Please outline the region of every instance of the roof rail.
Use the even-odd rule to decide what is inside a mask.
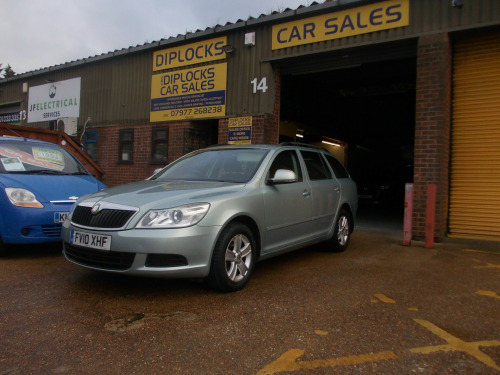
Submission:
[[[296,142],[283,142],[278,145],[280,146],[297,146],[309,148],[322,150],[324,149],[318,146],[304,143]]]

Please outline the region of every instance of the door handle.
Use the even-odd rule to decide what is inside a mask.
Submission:
[[[304,197],[308,197],[312,194],[307,190],[304,190],[302,194]]]

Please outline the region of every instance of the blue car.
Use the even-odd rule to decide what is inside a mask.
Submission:
[[[96,192],[106,187],[103,183],[92,176],[78,160],[63,148],[55,144],[22,138],[0,137],[0,255],[5,254],[9,244],[34,244],[61,241],[61,226],[72,206],[77,199],[87,194]]]

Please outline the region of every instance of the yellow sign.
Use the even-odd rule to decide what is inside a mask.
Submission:
[[[409,0],[388,0],[355,8],[337,12],[290,22],[273,26],[272,31],[272,49],[275,50],[295,46],[336,39],[388,29],[406,26],[409,25]]]
[[[153,57],[153,71],[156,71],[206,62],[222,59],[226,57],[223,47],[227,44],[227,36],[218,38],[176,47],[154,52]]]
[[[218,64],[201,66],[194,68],[174,71],[158,74],[152,76],[151,93],[151,101],[150,122],[220,117],[225,116],[225,110],[227,71],[227,63]]]
[[[252,122],[252,115],[247,117],[228,118],[228,144],[251,144]]]

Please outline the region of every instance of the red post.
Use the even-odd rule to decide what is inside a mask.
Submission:
[[[403,242],[403,246],[411,246],[412,230],[412,226],[413,204],[413,183],[406,183],[405,188],[405,205],[404,209]]]
[[[435,217],[436,190],[436,184],[427,184],[427,197],[426,218],[425,241],[425,248],[429,249],[433,248],[434,242]]]

